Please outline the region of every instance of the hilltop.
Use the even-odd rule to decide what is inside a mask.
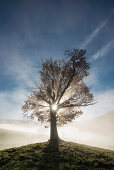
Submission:
[[[82,170],[97,169],[105,169],[110,170],[114,168],[114,151],[92,147],[85,145],[78,144],[69,142],[60,142],[59,145],[49,145],[48,141],[43,143],[40,143],[32,144],[16,148],[9,149],[1,151],[0,152],[0,170],[8,169],[9,170],[17,169],[20,170],[32,169],[37,170],[74,170],[78,169]]]

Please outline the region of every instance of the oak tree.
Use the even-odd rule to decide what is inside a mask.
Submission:
[[[61,126],[71,121],[83,113],[81,110],[81,106],[82,107],[94,104],[93,103],[93,95],[94,94],[90,93],[90,90],[87,86],[84,81],[84,78],[88,76],[89,75],[88,71],[90,67],[86,60],[85,53],[86,55],[86,50],[78,49],[74,49],[71,51],[67,50],[65,53],[66,57],[65,59],[61,59],[57,60],[53,59],[49,59],[45,60],[42,64],[41,70],[37,72],[40,74],[40,84],[37,85],[33,90],[32,95],[28,96],[22,108],[24,115],[28,115],[29,113],[29,117],[32,118],[37,117],[38,121],[45,122],[50,122],[50,142],[59,141],[59,138],[57,130],[57,125]]]

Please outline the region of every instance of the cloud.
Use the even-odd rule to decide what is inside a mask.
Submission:
[[[84,113],[79,119],[76,120],[80,120],[78,121],[90,118],[104,114],[112,110],[114,110],[114,89],[110,89],[110,90],[98,92],[94,92],[94,97],[97,102],[97,103],[91,106],[90,106],[83,108],[82,109]]]
[[[17,57],[14,57],[10,59],[9,60],[6,64],[5,67],[6,69],[5,74],[6,74],[14,78],[15,81],[17,82],[18,86],[33,86],[33,79],[37,77],[35,76],[38,75],[35,71],[37,71],[33,68],[34,64],[30,59],[25,59],[24,61],[24,58],[19,57],[15,56]]]
[[[16,89],[12,91],[8,92],[10,91],[4,92],[0,92],[0,107],[1,105],[0,110],[0,119],[23,119],[22,110],[21,111],[21,106],[26,97],[28,93],[27,90],[19,88],[17,89]]]
[[[89,34],[83,43],[82,41],[81,48],[85,48],[93,39],[93,37],[94,39],[97,35],[101,30],[102,28],[103,30],[103,26],[104,28],[107,23],[108,23],[109,19],[107,19],[101,23],[90,35]]]
[[[96,51],[98,52],[94,54],[91,58],[95,60],[100,58],[104,56],[108,53],[108,51],[112,49],[113,46],[114,48],[114,39],[113,39],[109,42],[98,51]]]
[[[28,88],[33,87],[34,87],[36,82],[34,81],[37,81],[38,83],[39,77],[39,76],[36,71],[32,66],[34,66],[33,62],[29,59],[24,60],[24,58],[15,56],[17,57],[13,58],[15,57],[9,59],[6,64],[5,67],[4,75],[8,75],[10,80],[10,77],[14,79],[12,80],[17,83],[16,84],[15,88],[5,91],[0,91],[0,119],[23,119],[22,110],[21,111],[21,106],[25,99],[28,94],[29,96],[30,89]]]
[[[84,81],[87,85],[87,86],[91,87],[92,86],[96,86],[96,85],[98,82],[97,76],[95,71],[96,70],[92,69],[89,76],[84,79]]]
[[[29,58],[19,57],[16,54],[15,57],[10,58],[5,64],[4,67],[4,76],[6,76],[7,75],[10,80],[11,77],[16,84],[15,88],[9,89],[8,89],[5,91],[0,91],[0,119],[23,119],[23,117],[21,107],[27,95],[29,95],[29,94],[31,90],[30,88],[35,86],[36,83],[39,83],[39,74],[37,73],[37,69],[34,68],[33,66],[35,66],[34,62],[30,59]],[[37,66],[37,63],[36,64]]]

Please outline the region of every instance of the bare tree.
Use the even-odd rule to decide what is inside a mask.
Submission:
[[[28,97],[22,107],[23,113],[27,116],[29,112],[31,118],[37,117],[38,121],[45,122],[50,122],[50,142],[56,141],[60,141],[59,140],[57,129],[57,125],[60,126],[65,124],[68,122],[70,122],[77,117],[82,114],[80,107],[85,106],[87,106],[93,104],[93,94],[89,92],[91,91],[89,89],[84,82],[83,79],[89,75],[88,71],[89,69],[89,65],[86,61],[86,57],[85,56],[86,50],[73,49],[73,51],[68,51],[64,54],[67,56],[66,59],[62,59],[58,60],[49,59],[42,63],[42,69],[38,72],[40,73],[41,81],[40,85],[37,85],[35,89],[33,89],[33,93],[29,96]]]

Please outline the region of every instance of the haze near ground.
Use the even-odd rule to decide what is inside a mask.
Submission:
[[[113,144],[114,138],[113,132],[114,126],[114,110],[100,116],[80,122],[74,122],[64,126],[60,128],[58,128],[59,134],[59,135],[63,140],[75,142],[83,144],[105,148],[114,150],[114,142]],[[41,123],[37,122],[30,122],[15,120],[1,120],[0,123],[0,150],[13,147],[16,146],[20,146],[33,143],[44,142],[48,140],[49,138],[49,127],[47,130]]]

